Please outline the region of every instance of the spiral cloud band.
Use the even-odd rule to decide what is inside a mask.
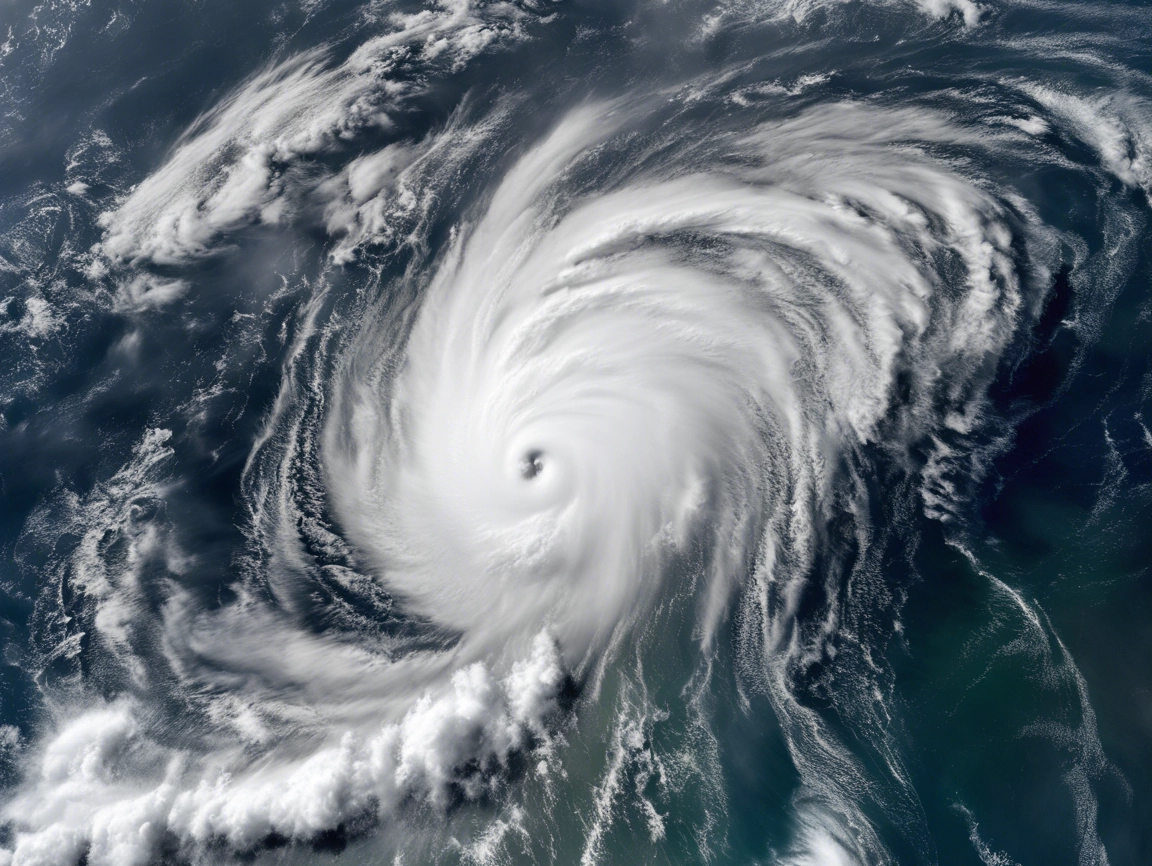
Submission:
[[[652,846],[677,837],[704,863],[721,856],[728,815],[720,719],[770,714],[792,776],[788,827],[766,862],[821,865],[935,861],[927,822],[892,715],[888,661],[905,590],[886,574],[916,520],[939,528],[964,555],[973,488],[1009,438],[995,383],[1022,358],[1059,282],[1107,300],[1132,270],[1152,190],[1149,78],[1110,59],[1088,16],[1054,5],[1050,14],[1084,24],[1078,44],[1064,43],[1067,80],[1026,71],[1046,36],[1021,34],[977,4],[723,6],[661,32],[675,55],[649,75],[628,66],[586,88],[549,66],[550,96],[501,64],[549,39],[573,9],[459,2],[365,16],[351,46],[309,47],[250,75],[195,120],[159,161],[91,213],[97,240],[74,263],[102,291],[100,310],[128,324],[114,352],[138,360],[152,322],[181,318],[189,341],[212,321],[226,342],[134,436],[118,463],[87,490],[48,496],[26,522],[19,547],[51,587],[37,600],[46,718],[18,748],[19,777],[3,809],[9,831],[0,860],[18,866],[121,866],[305,855],[330,842],[400,862],[657,862],[611,841],[623,822]],[[1111,773],[1084,702],[1072,786],[1080,863],[1103,863],[1094,788]],[[232,463],[240,542],[196,544],[227,529],[194,529],[194,457]],[[994,609],[1012,611],[1053,683],[1084,683],[1042,611],[999,581]],[[572,24],[570,57],[657,32],[655,13],[642,6],[620,25]],[[1057,183],[1096,201],[1096,236],[1085,237],[1038,188]],[[905,35],[880,56],[850,35],[850,12],[865,29],[898,20]],[[939,46],[977,46],[962,82],[931,58]],[[230,458],[217,419],[256,418]],[[1112,84],[1112,96],[1076,87],[1077,63]],[[214,273],[275,272],[280,285],[232,282]],[[985,863],[1009,863],[982,841],[972,812],[963,811]],[[473,69],[483,82],[438,106]],[[582,776],[581,749],[603,756]]]

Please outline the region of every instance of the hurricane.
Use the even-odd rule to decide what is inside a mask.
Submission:
[[[1135,865],[1152,856],[1152,693],[1149,573],[1152,365],[1152,17],[1145,3],[939,0],[429,0],[13,0],[0,13],[0,359],[0,646],[0,865],[33,866],[266,863],[460,864]]]

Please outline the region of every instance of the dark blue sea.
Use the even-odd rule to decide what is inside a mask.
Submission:
[[[203,864],[739,864],[745,866],[1144,866],[1152,861],[1152,14],[1148,3],[1050,0],[228,0],[5,0],[0,6],[0,866],[199,866]]]

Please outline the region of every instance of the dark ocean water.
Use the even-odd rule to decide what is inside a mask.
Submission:
[[[0,864],[441,863],[1138,866],[1152,861],[1152,16],[1147,3],[988,2],[406,2],[151,0],[9,0],[0,10],[0,771],[4,788]]]

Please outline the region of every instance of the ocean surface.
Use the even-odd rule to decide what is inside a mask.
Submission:
[[[730,864],[776,866],[1147,866],[1152,848],[1152,5],[1090,0],[506,0],[5,0],[0,7],[0,858],[1,866],[192,866],[196,864]]]

